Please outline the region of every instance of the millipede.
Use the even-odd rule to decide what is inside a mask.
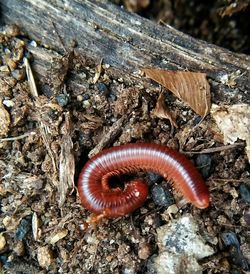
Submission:
[[[93,213],[100,216],[108,218],[114,218],[128,214],[132,212],[143,204],[148,195],[148,184],[140,179],[134,179],[124,183],[124,187],[120,187],[118,183],[113,186],[110,183],[111,179],[127,174],[134,173],[139,171],[154,172],[158,173],[163,176],[166,180],[170,180],[175,188],[183,195],[186,200],[198,208],[202,209],[209,206],[209,191],[201,175],[195,166],[182,154],[177,151],[162,145],[150,143],[137,143],[133,144],[128,144],[114,147],[103,150],[88,161],[83,168],[80,173],[78,181],[78,190],[81,202],[84,207]]]

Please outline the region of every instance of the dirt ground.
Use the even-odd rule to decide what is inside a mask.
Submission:
[[[33,67],[34,57],[27,49],[27,44],[36,43],[21,35],[19,28],[7,26],[0,34],[0,199],[0,273],[20,274],[71,273],[149,273],[156,273],[152,262],[159,251],[157,240],[157,229],[188,213],[193,216],[198,225],[200,232],[214,250],[214,254],[199,261],[204,273],[248,273],[250,257],[249,227],[250,223],[250,170],[244,142],[240,139],[235,146],[223,146],[223,139],[210,115],[203,120],[181,101],[163,89],[169,109],[175,114],[178,128],[173,128],[168,120],[158,118],[153,114],[162,87],[148,80],[145,86],[121,77],[107,64],[100,65],[87,57],[80,56],[75,49],[70,49],[64,57],[53,59],[47,72],[47,77],[41,79],[34,72],[35,80],[27,79],[24,63],[24,56]],[[211,194],[211,204],[209,208],[201,210],[183,202],[182,197],[166,181],[152,173],[142,175],[150,186],[150,194],[144,205],[130,215],[112,220],[103,220],[95,226],[86,228],[86,221],[91,213],[82,207],[77,193],[76,184],[79,173],[87,159],[89,154],[112,146],[135,142],[153,142],[165,145],[183,152],[199,169],[205,179]],[[158,22],[168,23],[189,34],[241,53],[249,53],[249,37],[246,30],[250,28],[246,13],[250,8],[243,9],[222,18],[219,14],[224,12],[232,1],[224,5],[217,0],[208,5],[192,1],[165,1],[113,1]],[[80,90],[73,84],[72,75],[77,75],[82,84]],[[31,83],[37,83],[37,93],[35,87]],[[212,149],[218,147],[217,152]]]

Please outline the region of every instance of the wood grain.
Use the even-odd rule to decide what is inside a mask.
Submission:
[[[56,1],[52,0],[2,0],[0,4],[2,21],[7,24],[14,23],[18,25],[26,32],[28,36],[54,49],[60,53],[64,52],[62,43],[57,34],[58,32],[67,48],[73,40],[77,41],[79,52],[98,60],[104,58],[103,62],[108,63],[113,67],[131,74],[141,68],[151,67],[178,70],[205,72],[212,81],[218,96],[222,93],[228,93],[228,97],[249,102],[249,96],[245,96],[250,90],[250,56],[234,53],[219,47],[191,37],[167,25],[162,26],[134,14],[130,14],[107,1],[89,0]],[[235,78],[235,85],[229,87],[227,79]]]

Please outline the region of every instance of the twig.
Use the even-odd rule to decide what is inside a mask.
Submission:
[[[109,128],[108,132],[104,134],[102,138],[96,146],[90,151],[88,155],[90,158],[97,154],[98,153],[109,144],[113,141],[116,136],[122,131],[124,121],[128,118],[124,115],[119,119]]]
[[[227,183],[231,182],[234,183],[238,183],[242,182],[243,183],[250,184],[250,178],[237,179],[233,179],[227,178],[229,179],[225,179],[221,178],[223,179],[217,178],[219,179],[211,179],[211,181],[220,182],[224,183],[223,182]]]
[[[239,146],[243,146],[246,144],[243,142],[239,142],[241,143],[237,143],[223,146],[210,148],[204,149],[201,151],[193,151],[187,152],[183,151],[181,152],[188,155],[197,154],[211,153],[223,151],[225,150],[234,148]]]
[[[1,137],[0,142],[9,141],[13,141],[22,139],[31,136],[29,135],[34,135],[38,132],[34,131],[30,131],[32,132],[25,133],[21,135],[13,137],[2,138]]]

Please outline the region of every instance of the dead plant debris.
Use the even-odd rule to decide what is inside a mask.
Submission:
[[[235,143],[239,139],[246,141],[246,153],[248,157],[250,163],[250,107],[245,104],[239,104],[228,106],[229,105],[220,106],[213,104],[212,106],[211,113],[217,124],[224,136],[224,144],[231,144]]]
[[[210,111],[211,103],[210,87],[206,79],[206,74],[197,72],[179,71],[169,71],[158,69],[143,69],[143,71],[146,75],[146,76],[167,88],[169,90],[173,93],[180,99],[187,103],[196,113],[203,117],[207,115]]]
[[[174,117],[167,108],[165,101],[165,97],[163,93],[161,93],[158,98],[155,110],[154,111],[154,115],[159,118],[168,119],[170,122],[171,126],[176,128],[178,127],[176,121]]]

